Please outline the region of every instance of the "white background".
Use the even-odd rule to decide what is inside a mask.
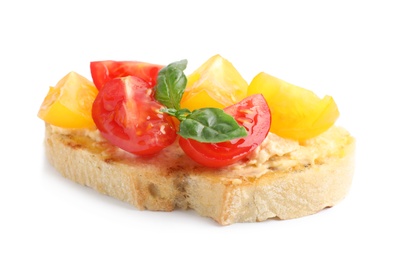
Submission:
[[[0,205],[0,259],[133,259],[142,256],[147,258],[188,259],[222,258],[273,259],[401,259],[400,168],[401,155],[400,100],[401,74],[401,10],[397,1],[205,1],[118,1],[16,1],[0,2],[1,144]],[[328,94],[334,97],[342,113],[337,124],[346,127],[357,139],[357,161],[354,181],[350,193],[339,205],[312,216],[286,221],[271,220],[260,223],[237,224],[223,227],[190,211],[178,211],[169,213],[140,211],[127,204],[97,193],[61,177],[46,161],[43,148],[44,124],[36,115],[49,86],[56,84],[60,78],[72,70],[90,78],[89,61],[103,59],[136,60],[165,64],[185,58],[189,60],[188,73],[211,56],[218,53],[230,60],[248,82],[262,70],[297,85],[311,89],[320,95]]]

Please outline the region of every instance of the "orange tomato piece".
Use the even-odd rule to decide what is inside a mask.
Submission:
[[[272,122],[270,132],[274,133],[282,137],[302,141],[319,135],[331,127],[335,122],[339,116],[339,112],[336,104],[334,100],[331,96],[325,96],[321,99],[316,94],[311,91],[294,85],[263,72],[256,75],[251,82],[248,89],[248,95],[259,93],[263,94],[271,110],[272,118]]]
[[[248,83],[244,80],[240,74],[230,62],[219,55],[215,55],[209,59],[191,74],[187,78],[187,86],[182,98],[181,103],[181,108],[187,108],[192,111],[193,110],[205,107],[215,107],[223,109],[224,108],[239,102],[247,96],[247,91]]]
[[[38,117],[50,124],[53,125],[65,128],[94,128],[96,127],[91,115],[92,105],[98,93],[98,91],[93,83],[84,77],[74,72],[70,72],[57,83],[55,87],[50,87],[50,88],[38,112]]]

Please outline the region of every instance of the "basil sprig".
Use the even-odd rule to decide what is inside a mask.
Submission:
[[[178,134],[185,138],[193,139],[200,142],[209,143],[215,143],[222,142],[238,138],[248,136],[244,127],[240,126],[232,116],[225,113],[222,109],[216,108],[203,108],[192,111],[180,108],[180,103],[187,83],[187,79],[184,73],[187,65],[187,60],[182,60],[170,64],[159,71],[155,88],[155,99],[166,107],[159,110],[175,117],[180,121],[180,127]]]

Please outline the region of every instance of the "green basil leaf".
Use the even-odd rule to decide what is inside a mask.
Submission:
[[[196,110],[192,112],[187,109],[180,109],[180,103],[187,83],[187,79],[184,73],[187,65],[187,60],[182,60],[170,64],[159,71],[157,82],[155,89],[155,99],[166,107],[160,109],[160,112],[165,113],[177,118],[180,122],[179,133],[182,137],[196,140],[200,142],[211,143],[215,143],[227,141],[238,138],[248,136],[244,127],[239,126],[233,117],[227,114],[223,110],[216,108],[204,108]]]
[[[227,114],[223,110],[216,108],[203,108],[201,109],[195,110],[186,117],[180,124],[179,134],[183,137],[193,139],[200,142],[213,143],[223,142],[237,138],[248,136],[244,127],[239,126],[233,117]]]
[[[180,102],[187,83],[187,79],[183,71],[184,71],[187,65],[187,60],[182,60],[170,64],[165,67],[159,71],[157,79],[157,83],[155,87],[155,96],[156,100],[165,106],[169,108],[173,108],[179,111],[180,107]]]
[[[180,121],[186,120],[186,119],[191,113],[192,112],[188,109],[184,108],[185,109],[181,109],[177,111],[176,110],[175,117]]]
[[[180,121],[181,121],[185,120],[188,115],[191,114],[190,110],[186,109],[180,109],[178,110],[174,108],[170,108],[164,107],[165,108],[161,108],[160,111],[161,112],[168,114],[175,117]]]

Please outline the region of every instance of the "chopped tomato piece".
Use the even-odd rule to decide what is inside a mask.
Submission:
[[[158,72],[164,66],[144,62],[134,61],[117,61],[108,60],[104,61],[94,61],[90,63],[90,68],[93,81],[95,85],[100,90],[104,84],[112,79],[120,77],[131,76],[135,76],[143,80],[150,85],[148,87],[152,87],[156,84]]]
[[[110,80],[101,88],[98,95],[93,104],[92,115],[97,127],[101,133],[110,143],[136,155],[151,155],[156,153],[173,143],[176,138],[176,130],[173,122],[170,116],[158,111],[163,106],[155,100],[153,91],[145,81],[135,76],[129,76]]]
[[[96,128],[91,115],[92,104],[98,92],[94,84],[84,77],[74,72],[70,72],[57,83],[54,87],[50,87],[49,91],[42,104],[38,113],[39,118],[52,125],[67,128]]]
[[[263,94],[270,107],[273,119],[271,128],[271,132],[276,134],[282,137],[302,141],[314,137],[322,133],[331,127],[336,121],[339,116],[339,112],[336,104],[334,100],[331,96],[326,96],[321,99],[316,94],[311,91],[294,85],[262,72],[255,77],[250,84],[248,90],[248,95],[259,93]]]
[[[238,102],[247,96],[247,90],[248,84],[232,64],[220,55],[214,55],[191,74],[188,77],[187,86],[181,101],[181,107],[193,110],[205,107],[214,107],[222,109]]]
[[[260,144],[266,137],[270,128],[271,119],[269,107],[262,95],[257,94],[247,97],[238,103],[224,109],[225,113],[232,115],[239,125],[244,126],[248,135],[243,138],[238,138],[230,141],[218,143],[203,143],[190,139],[179,138],[179,144],[186,154],[196,162],[205,166],[217,168],[232,164],[244,158]]]

